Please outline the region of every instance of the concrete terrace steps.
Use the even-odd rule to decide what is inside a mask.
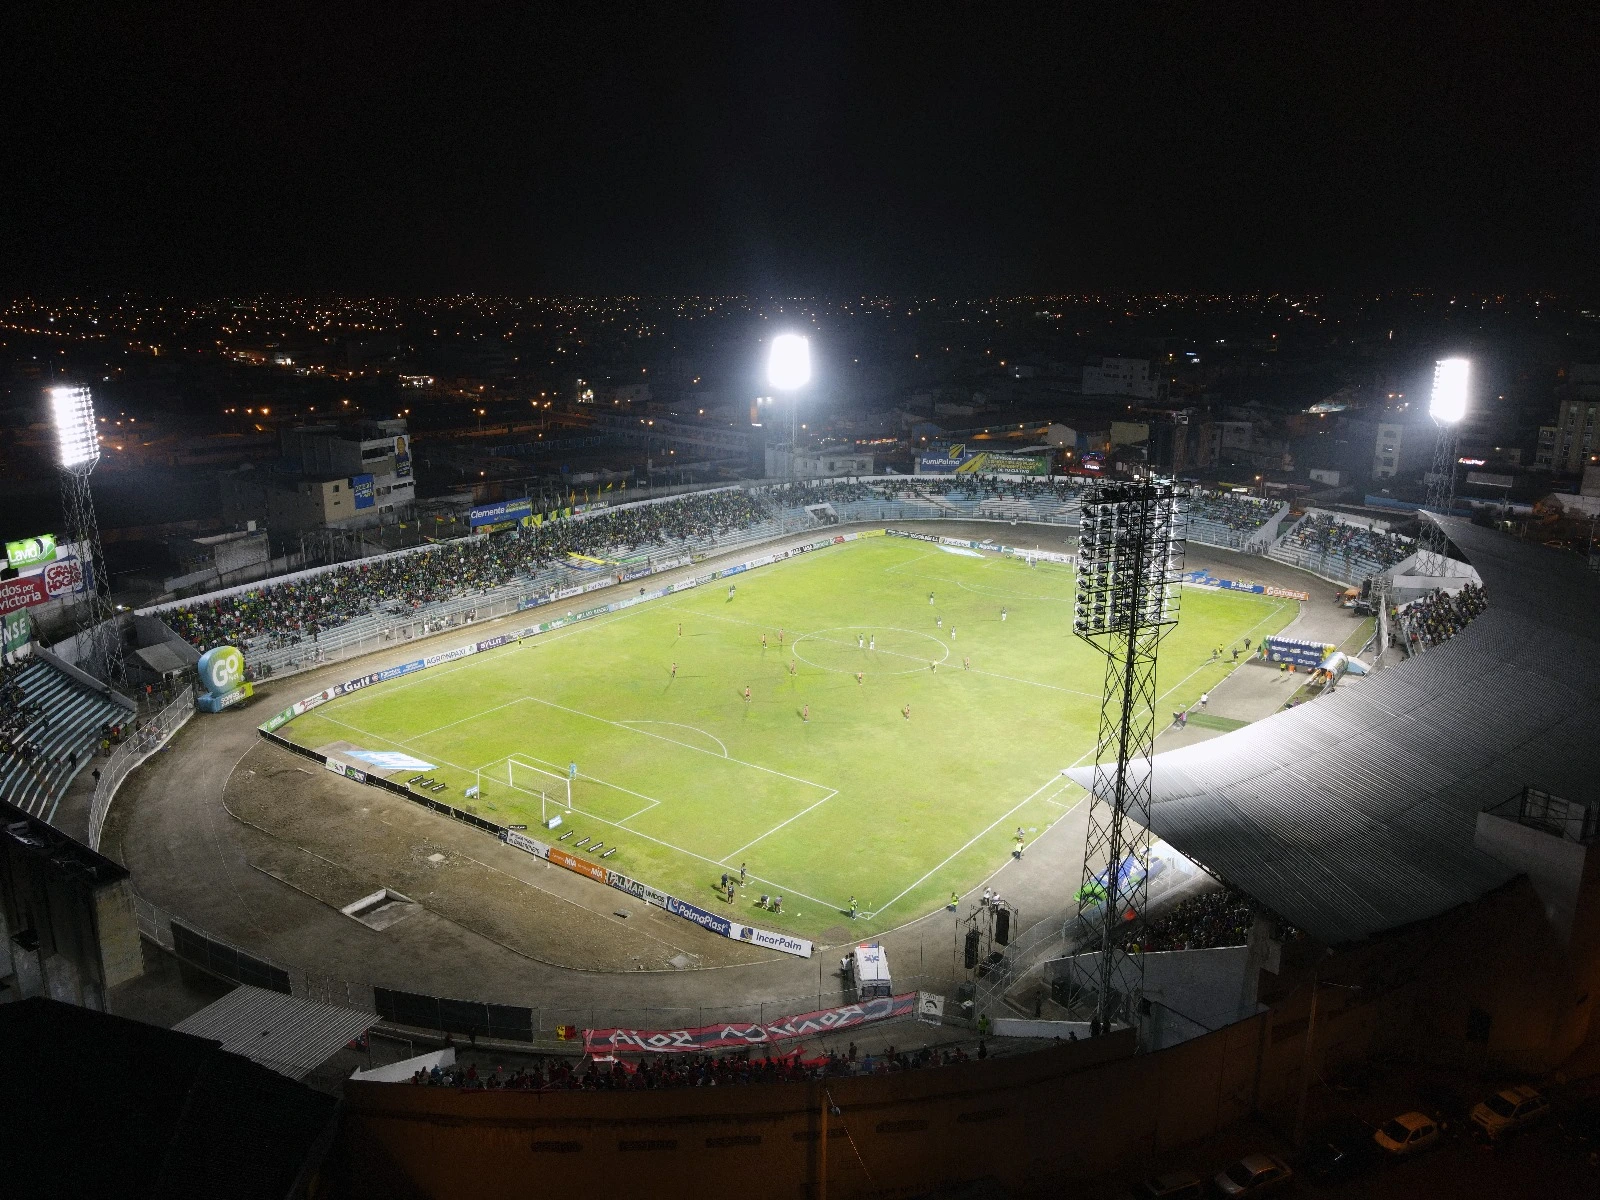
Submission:
[[[92,692],[41,660],[25,664],[18,681],[28,702],[39,702],[44,710],[19,732],[15,741],[38,744],[41,753],[31,761],[9,753],[0,764],[0,795],[33,815],[49,820],[53,816],[56,804],[79,772],[90,765],[104,723],[128,723],[132,718],[125,708]]]

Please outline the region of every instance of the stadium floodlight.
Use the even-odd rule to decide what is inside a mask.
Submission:
[[[1460,422],[1465,416],[1470,365],[1466,358],[1454,357],[1437,360],[1430,404],[1430,415],[1437,424],[1452,425]]]
[[[54,422],[58,440],[58,461],[61,468],[71,471],[88,471],[97,463],[100,453],[91,393],[87,387],[55,387],[50,389]]]
[[[777,335],[772,341],[768,364],[768,378],[771,385],[778,390],[791,391],[801,388],[810,380],[811,370],[808,339],[802,335],[789,333]]]

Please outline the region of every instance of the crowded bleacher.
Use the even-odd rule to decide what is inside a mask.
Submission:
[[[1225,887],[1180,901],[1151,920],[1141,940],[1143,948],[1147,952],[1186,950],[1245,945],[1255,918],[1255,910],[1246,896],[1234,889]]]
[[[339,625],[357,615],[379,609],[398,612],[461,595],[486,592],[570,554],[601,555],[700,537],[712,537],[759,522],[767,510],[755,493],[731,490],[694,494],[663,503],[614,509],[579,521],[551,521],[501,537],[467,539],[411,553],[369,560],[299,579],[170,610],[164,616],[173,629],[201,650],[220,644],[268,646],[296,641]]]
[[[1188,506],[1190,536],[1212,544],[1243,547],[1274,518],[1281,506],[1279,502],[1266,500],[1242,493],[1198,489],[1190,495]]]
[[[1382,572],[1406,559],[1415,550],[1411,541],[1388,531],[1340,520],[1332,513],[1314,511],[1307,514],[1272,551],[1271,557],[1354,583]]]
[[[1480,585],[1469,583],[1454,595],[1438,590],[1391,612],[1403,635],[1405,648],[1412,654],[1435,646],[1456,635],[1488,606],[1484,590]]]

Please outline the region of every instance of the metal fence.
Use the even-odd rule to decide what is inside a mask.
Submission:
[[[100,768],[100,777],[96,785],[90,807],[88,845],[98,851],[107,814],[118,789],[129,773],[162,747],[179,728],[188,721],[195,711],[195,694],[192,686],[185,688],[170,702],[136,727],[131,735],[118,746]]]

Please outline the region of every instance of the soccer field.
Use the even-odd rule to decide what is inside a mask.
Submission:
[[[1071,634],[1073,572],[1067,567],[880,536],[838,545],[736,576],[736,594],[721,580],[336,699],[291,722],[280,733],[314,749],[400,750],[430,763],[450,789],[439,797],[503,825],[525,823],[539,837],[542,809],[563,815],[564,848],[594,859],[616,848],[604,865],[730,917],[829,942],[899,925],[977,884],[1005,860],[1020,825],[1031,842],[1084,797],[1060,772],[1092,757],[1104,660]],[[1211,650],[1277,631],[1295,615],[1294,601],[1190,588],[1184,593],[1181,621],[1162,645],[1157,718],[1193,701],[1229,669],[1210,662]],[[715,894],[723,873],[747,865],[751,881],[730,907]],[[760,913],[753,902],[762,892],[784,895],[782,914]],[[570,816],[565,809],[567,764],[577,764]],[[853,924],[844,919],[854,896],[864,916]]]

